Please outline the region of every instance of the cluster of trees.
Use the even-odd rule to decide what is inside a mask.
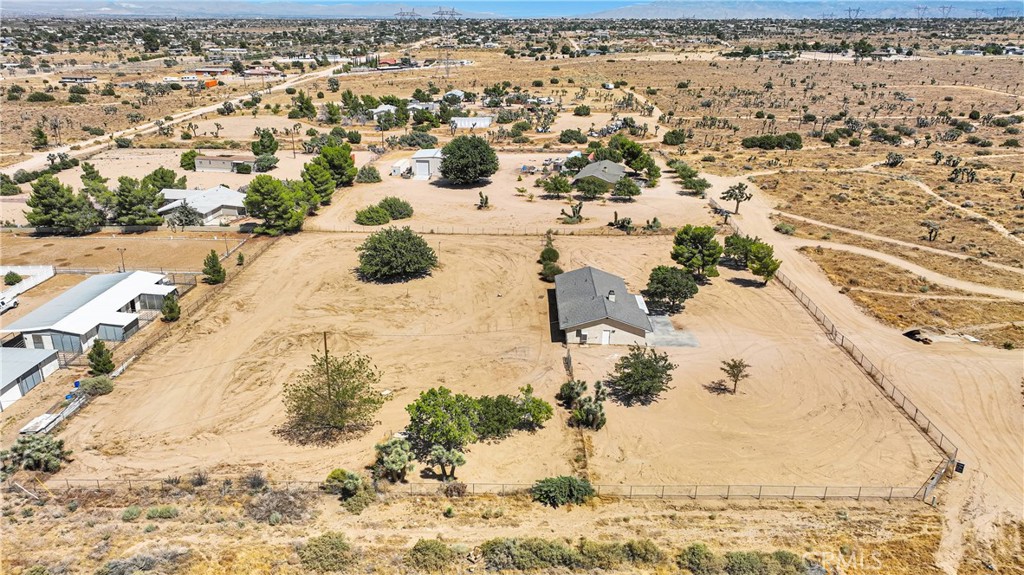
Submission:
[[[465,463],[464,449],[476,441],[501,439],[518,430],[535,431],[553,416],[553,407],[542,399],[535,397],[531,385],[520,389],[519,395],[474,398],[463,394],[456,394],[444,387],[434,388],[422,393],[416,401],[406,407],[411,420],[405,431],[412,451],[419,461],[439,468],[441,480],[454,478],[455,468]]]
[[[383,225],[388,223],[393,220],[407,219],[413,216],[413,207],[406,201],[393,196],[382,199],[378,204],[369,206],[356,212],[355,223],[362,225]]]
[[[494,174],[499,168],[498,158],[494,150],[486,140],[477,136],[457,136],[442,149],[443,157],[440,167],[441,176],[454,185],[469,185]]]
[[[554,247],[552,236],[547,234],[545,246],[542,250],[538,261],[541,265],[540,277],[543,281],[550,282],[554,281],[555,276],[562,274],[563,270],[558,264],[560,256],[559,251]]]
[[[258,234],[277,235],[299,231],[306,217],[317,213],[320,206],[329,204],[337,187],[352,185],[358,172],[355,166],[351,148],[346,142],[335,146],[326,146],[321,149],[320,154],[304,165],[300,180],[279,180],[268,175],[256,176],[246,190],[245,206],[249,215],[263,221],[254,229]]]
[[[734,234],[726,237],[724,252],[725,256],[729,258],[739,267],[750,270],[753,274],[763,278],[765,285],[773,278],[781,265],[781,261],[775,258],[773,247],[760,240],[760,238]]]
[[[163,218],[156,212],[164,200],[160,191],[166,188],[184,188],[187,184],[184,176],[179,178],[174,171],[166,168],[158,168],[140,180],[125,176],[118,179],[118,186],[112,190],[107,184],[109,180],[101,176],[94,166],[86,162],[82,164],[83,172],[82,176],[83,188],[76,194],[71,187],[63,184],[48,173],[32,183],[32,192],[26,203],[32,209],[25,215],[32,226],[53,227],[75,235],[85,233],[105,223],[127,226],[156,226],[163,224]]]
[[[800,134],[791,132],[779,135],[766,134],[759,136],[752,136],[745,138],[741,141],[741,145],[745,148],[756,148],[768,150],[778,149],[791,150],[798,150],[802,148],[802,139]]]
[[[679,159],[668,162],[668,166],[676,172],[682,186],[686,190],[692,190],[693,194],[702,195],[712,186],[706,179],[699,177],[699,172]]]

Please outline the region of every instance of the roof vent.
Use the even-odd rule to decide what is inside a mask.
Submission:
[[[614,290],[609,290],[607,298],[609,302],[615,302],[616,300],[616,295]]]

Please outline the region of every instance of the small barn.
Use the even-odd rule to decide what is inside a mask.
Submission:
[[[647,307],[640,296],[628,293],[622,278],[590,266],[555,276],[555,293],[559,328],[564,334],[566,343],[613,345],[646,344],[646,335],[654,331],[646,311]]]
[[[149,272],[136,271],[92,276],[18,320],[0,329],[0,333],[20,333],[24,339],[26,348],[54,350],[73,353],[86,352],[97,339],[111,341],[123,341],[140,329],[140,313],[147,311],[155,315],[162,307],[165,295],[177,292],[175,286],[162,284],[166,276]]]
[[[25,395],[51,374],[59,368],[58,352],[54,350],[1,347],[0,352],[0,411],[7,409],[16,401]]]
[[[443,158],[442,149],[423,149],[416,152],[412,157],[413,169],[413,175],[415,179],[424,180],[434,177],[440,173],[440,166]]]

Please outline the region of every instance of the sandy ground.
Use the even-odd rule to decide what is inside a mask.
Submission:
[[[355,212],[388,196],[397,196],[411,202],[415,211],[413,218],[396,223],[424,232],[525,234],[539,234],[548,229],[559,229],[561,234],[584,230],[601,230],[614,233],[607,225],[617,212],[619,217],[630,217],[638,228],[657,216],[666,227],[709,221],[704,201],[677,193],[680,188],[673,177],[662,178],[656,188],[644,188],[634,202],[619,202],[608,199],[585,202],[582,213],[586,221],[575,225],[561,224],[561,210],[570,211],[569,199],[545,199],[543,189],[534,186],[545,158],[565,157],[558,154],[500,153],[500,170],[481,186],[461,188],[449,187],[442,181],[409,180],[390,176],[390,168],[399,158],[408,157],[411,153],[387,155],[376,162],[384,180],[381,184],[341,189],[335,196],[332,205],[304,226],[310,230],[372,230],[354,223]],[[491,207],[487,210],[477,210],[478,193],[488,195]],[[532,165],[538,167],[538,175],[525,175],[518,181],[522,165]],[[517,187],[526,188],[526,195],[517,194]],[[527,197],[534,193],[533,202]]]
[[[76,447],[76,460],[66,472],[68,477],[105,477],[115,474],[156,477],[202,467],[221,473],[252,465],[268,466],[273,475],[316,481],[334,466],[359,467],[372,461],[372,445],[407,424],[404,406],[426,388],[442,384],[470,394],[511,393],[528,383],[550,402],[564,378],[561,345],[549,341],[546,289],[533,275],[540,238],[439,237],[442,267],[431,277],[407,284],[380,286],[362,284],[351,275],[358,237],[305,234],[280,241],[208,308],[204,317],[181,326],[129,370],[116,389],[71,421],[63,436]],[[609,427],[594,435],[593,471],[602,483],[749,482],[819,484],[919,485],[935,464],[936,454],[898,415],[878,398],[854,368],[807,325],[801,336],[773,328],[777,314],[799,312],[779,288],[760,290],[735,285],[724,278],[704,293],[706,308],[682,319],[702,340],[700,351],[677,354],[677,387],[664,402],[647,409],[609,406]],[[378,425],[364,437],[329,448],[300,448],[284,443],[270,432],[283,418],[279,396],[282,383],[306,365],[327,330],[333,353],[366,352],[385,373],[383,385],[396,394],[380,413]],[[459,475],[464,481],[529,483],[538,477],[570,472],[578,435],[564,426],[565,412],[559,409],[556,418],[536,434],[519,434],[497,445],[474,444]],[[562,238],[555,241],[567,265],[594,264],[625,276],[636,291],[652,265],[667,260],[669,238]],[[747,354],[759,370],[746,391],[735,397],[710,396],[701,386],[717,376],[717,362],[733,354]],[[617,350],[588,349],[575,356],[581,371],[603,376]],[[812,357],[830,373],[827,386],[805,376]],[[772,352],[793,337],[804,337],[804,352]],[[291,271],[287,277],[270,275],[283,265]],[[845,448],[838,462],[833,447],[838,443]],[[800,442],[778,439],[787,432]]]

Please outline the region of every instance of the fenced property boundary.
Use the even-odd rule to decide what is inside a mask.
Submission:
[[[925,487],[889,486],[810,486],[788,485],[633,485],[594,484],[595,494],[600,497],[631,500],[638,499],[806,500],[920,500]],[[52,478],[42,486],[54,497],[60,492],[69,497],[80,492],[108,493],[133,492],[149,493],[157,492],[164,496],[207,493],[223,495],[247,493],[251,492],[241,477],[209,477],[202,487],[191,486],[187,477],[180,477],[173,483],[163,479],[86,479]],[[392,497],[431,496],[445,497],[445,484],[438,482],[413,482],[393,484],[386,483],[379,484],[381,494]],[[532,485],[520,483],[464,483],[467,495],[514,496],[528,494]],[[282,480],[267,483],[271,488],[307,492],[322,492],[322,482]],[[5,491],[14,492],[19,488],[9,479],[5,484]]]
[[[868,377],[890,402],[903,414],[942,455],[944,459],[922,487],[920,499],[926,499],[955,461],[958,454],[958,447],[910,399],[907,395],[895,386],[863,353],[850,339],[846,337],[815,303],[786,276],[778,271],[774,278],[791,293],[822,329],[830,340],[847,354]],[[709,198],[710,207],[718,214],[732,214],[727,210],[723,209],[713,198]],[[726,224],[737,234],[744,235],[735,222],[728,220]]]

